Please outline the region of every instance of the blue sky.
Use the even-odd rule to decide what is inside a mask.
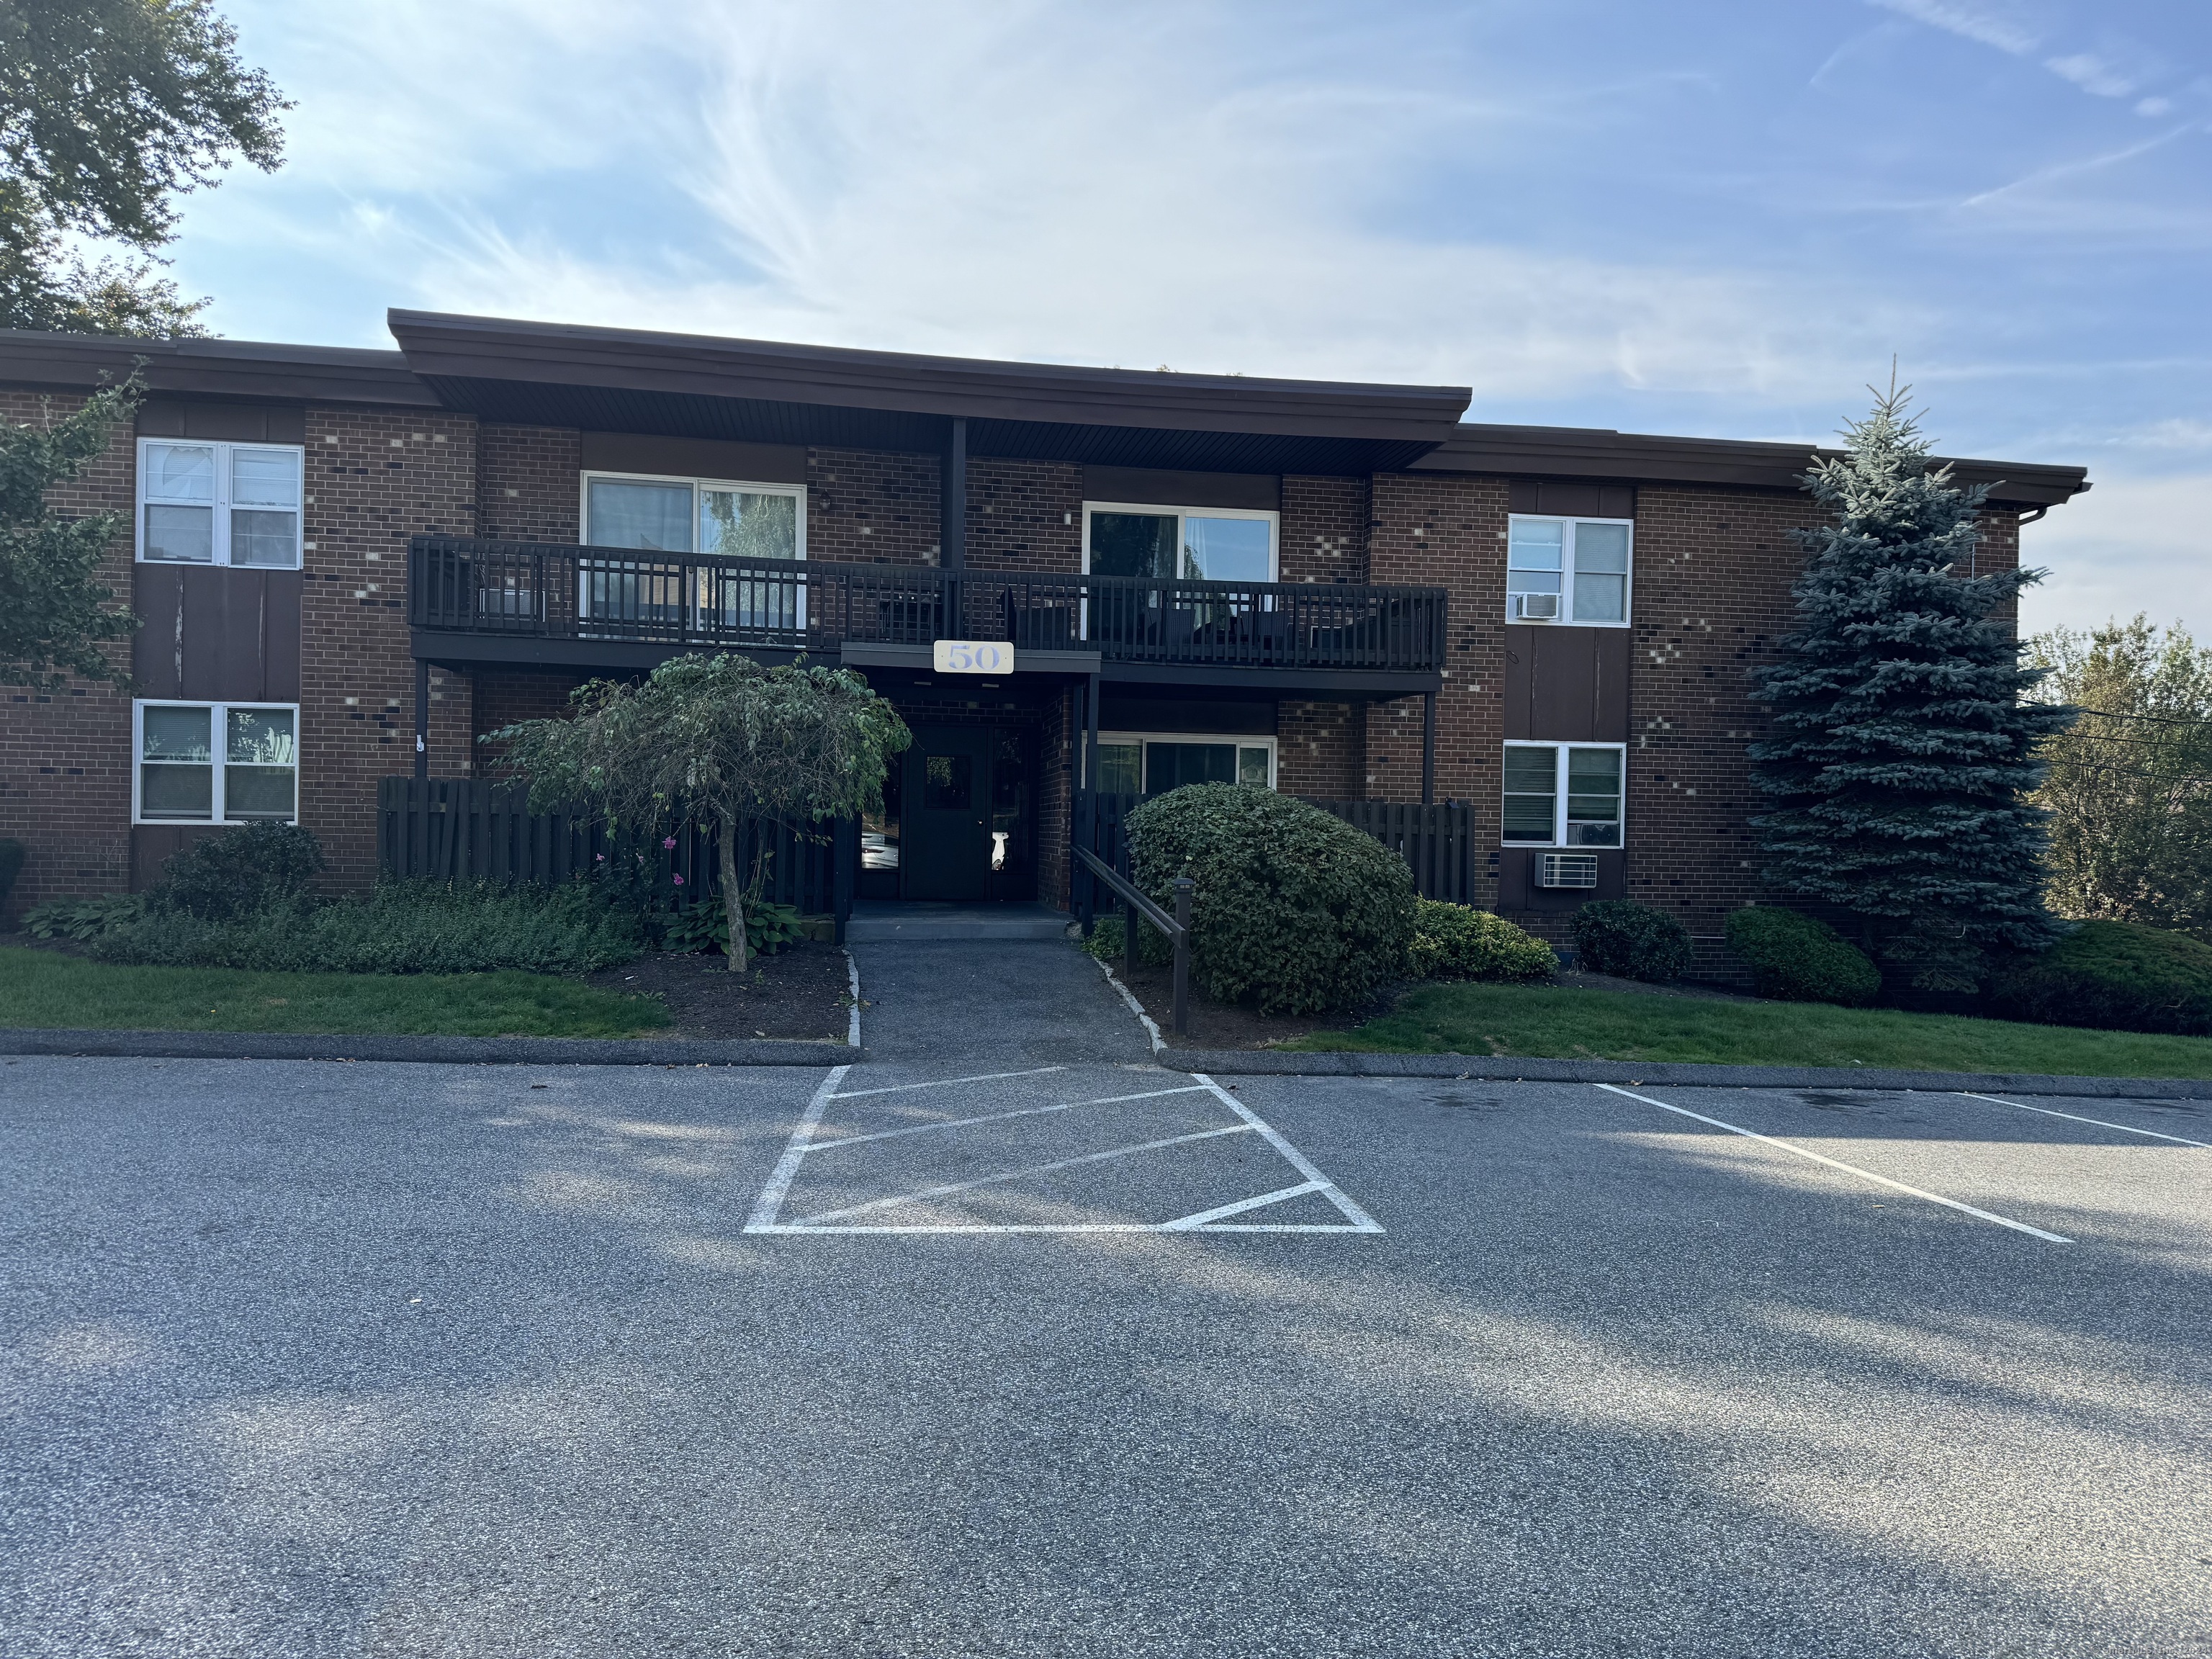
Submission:
[[[228,0],[246,52],[297,100],[283,170],[240,175],[189,202],[174,270],[229,337],[385,346],[387,305],[957,354],[1472,385],[1471,419],[1808,441],[1827,435],[1897,358],[1949,453],[2088,465],[2098,488],[2027,532],[2027,556],[2055,572],[2027,606],[2031,628],[2146,611],[2212,635],[2212,7],[2176,0],[1498,0],[1470,4],[1144,3],[634,3],[628,0]]]

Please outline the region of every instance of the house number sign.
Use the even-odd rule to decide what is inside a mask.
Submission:
[[[1011,641],[936,641],[933,645],[933,665],[936,672],[995,674],[1011,672],[1014,665],[1014,651]]]

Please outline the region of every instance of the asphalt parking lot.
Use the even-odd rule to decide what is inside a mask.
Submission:
[[[0,1651],[14,1655],[2176,1655],[2212,1653],[2212,1109],[2200,1103],[1372,1079],[1199,1079],[1097,1059],[977,1078],[935,1058],[827,1072],[22,1059],[0,1066]]]

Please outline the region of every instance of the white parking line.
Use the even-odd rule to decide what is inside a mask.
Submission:
[[[858,1213],[944,1196],[1077,1166],[1120,1158],[1157,1150],[1250,1132],[1252,1125],[1242,1124],[1167,1138],[1040,1164],[962,1182],[942,1184],[909,1193],[895,1194],[800,1218],[789,1225],[804,1231],[814,1224],[842,1219]]]
[[[2065,1237],[1973,1206],[1959,1200],[1926,1191],[1740,1126],[1680,1108],[1613,1085],[1600,1084],[1595,1087],[1748,1138],[1893,1189],[2057,1244],[2074,1243]]]
[[[1043,1074],[1066,1070],[1065,1066],[1049,1066],[1021,1071],[936,1080],[853,1091],[830,1096],[836,1099],[850,1099],[915,1090],[950,1086],[960,1084]]]
[[[1176,1094],[1201,1091],[1201,1085],[1194,1085],[1171,1089],[1066,1103],[984,1115],[926,1123],[890,1130],[811,1141],[807,1151],[812,1153],[834,1147],[877,1141],[1027,1116],[1052,1114],[1093,1105],[1156,1098]]]
[[[1327,1183],[1314,1179],[1271,1193],[1220,1206],[1160,1224],[1160,1231],[1188,1231],[1206,1226],[1226,1218],[1322,1190]]]
[[[1323,1194],[1352,1224],[1353,1231],[1380,1234],[1383,1230],[1376,1220],[1334,1184],[1292,1145],[1206,1074],[1193,1073],[1193,1078],[1261,1134],[1283,1158],[1316,1185],[1314,1189]]]
[[[852,1068],[849,1065],[833,1068],[815,1091],[767,1184],[757,1198],[744,1230],[750,1233],[770,1225],[809,1148],[808,1144],[838,1085]]]
[[[2212,1144],[2097,1119],[1966,1091],[1956,1091],[1963,1097],[2010,1107],[2189,1146],[2207,1147]]]

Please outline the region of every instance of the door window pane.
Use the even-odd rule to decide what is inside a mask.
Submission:
[[[155,561],[198,562],[212,562],[214,556],[213,535],[214,513],[213,507],[149,504],[145,508],[145,558]]]
[[[1265,787],[1270,787],[1268,752],[1264,747],[1243,747],[1238,750],[1238,781],[1241,784]]]
[[[1134,795],[1141,793],[1141,750],[1137,744],[1109,744],[1101,742],[1098,750],[1098,789],[1103,793]]]
[[[1187,578],[1221,581],[1265,582],[1270,579],[1271,524],[1261,520],[1209,518],[1193,515],[1183,519],[1183,556],[1181,574]]]
[[[1232,744],[1149,743],[1146,744],[1146,786],[1148,793],[1158,794],[1190,784],[1235,781],[1237,775],[1236,745]]]
[[[589,484],[586,539],[592,545],[685,552],[693,550],[692,489],[689,484],[648,483],[594,479]]]
[[[169,501],[212,503],[215,499],[216,460],[214,447],[161,444],[148,444],[144,452],[144,495],[149,498]]]
[[[1091,570],[1097,574],[1166,578],[1175,574],[1176,516],[1098,512],[1091,514]]]
[[[925,806],[939,810],[972,810],[974,800],[974,760],[969,755],[930,755],[924,758]]]
[[[1551,746],[1508,746],[1504,752],[1503,839],[1507,842],[1551,843],[1554,839],[1557,793],[1557,750]]]
[[[795,495],[702,488],[697,550],[708,554],[757,558],[794,559],[798,554],[798,502]]]

